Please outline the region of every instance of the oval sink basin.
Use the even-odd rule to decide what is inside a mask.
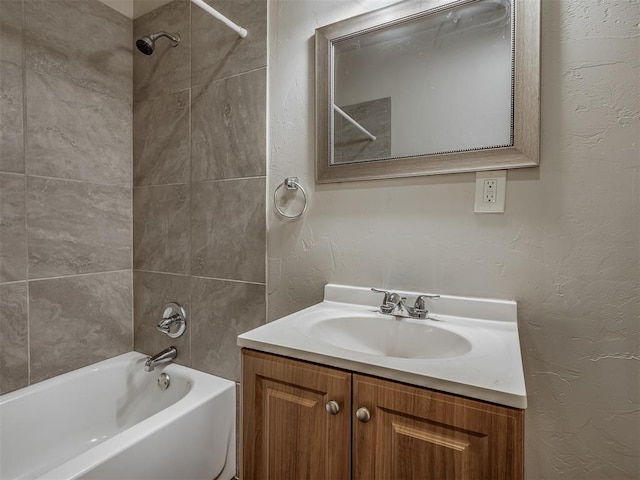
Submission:
[[[365,316],[354,316],[336,317],[319,320],[309,327],[309,332],[314,338],[335,347],[371,355],[400,358],[431,359],[439,359],[456,357],[468,353],[472,347],[471,343],[462,336],[430,324],[403,319],[399,320],[393,317],[373,314]]]

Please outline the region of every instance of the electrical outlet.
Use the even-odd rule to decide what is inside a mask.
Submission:
[[[496,203],[496,193],[497,179],[493,178],[489,179],[483,179],[483,203]]]
[[[506,169],[499,171],[495,171],[477,172],[476,177],[476,189],[474,213],[504,213],[505,205],[506,183]]]

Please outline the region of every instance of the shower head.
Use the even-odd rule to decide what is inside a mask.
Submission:
[[[180,41],[180,37],[178,33],[174,35],[166,32],[158,32],[156,33],[150,34],[142,37],[136,40],[136,46],[140,52],[146,55],[151,55],[155,48],[155,42],[158,38],[163,37],[169,38],[172,42],[172,47],[176,47]]]

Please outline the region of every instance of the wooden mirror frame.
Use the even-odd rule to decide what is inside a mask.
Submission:
[[[474,3],[480,0],[407,0],[390,6],[350,18],[316,29],[315,39],[316,57],[316,183],[329,183],[489,170],[497,170],[539,166],[540,121],[539,80],[540,61],[540,0],[511,0],[514,10],[513,119],[513,146],[439,154],[418,155],[355,163],[331,164],[332,135],[330,122],[333,74],[331,63],[333,44],[338,41],[452,8]]]

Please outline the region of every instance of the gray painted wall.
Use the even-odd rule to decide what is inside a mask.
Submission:
[[[132,104],[132,60],[131,49],[132,21],[97,1],[49,0],[0,0],[0,394],[131,350],[133,341],[132,260]]]
[[[640,8],[638,1],[544,0],[542,10],[542,131],[540,168],[509,172],[505,215],[473,215],[474,174],[466,174],[314,186],[314,140],[313,29],[391,3],[383,1],[353,2],[305,0],[288,1],[274,0],[270,3],[269,70],[270,140],[269,193],[287,176],[298,175],[310,194],[310,208],[302,221],[286,223],[277,218],[268,204],[268,317],[272,320],[320,301],[324,284],[328,282],[513,299],[517,300],[529,404],[526,414],[526,475],[528,479],[636,479],[640,474],[640,304],[640,207],[639,156],[640,73],[638,23]]]

